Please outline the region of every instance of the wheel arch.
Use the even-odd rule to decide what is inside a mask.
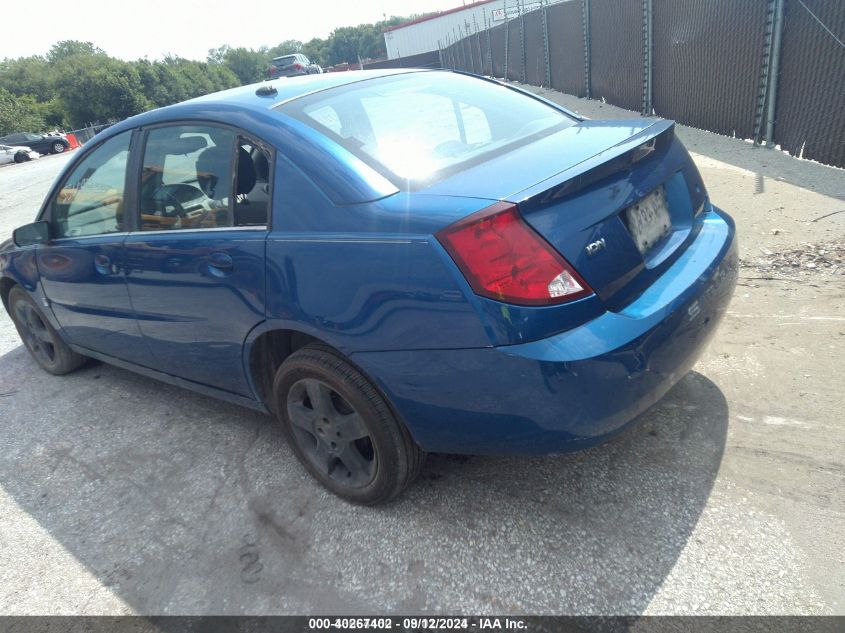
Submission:
[[[246,361],[249,378],[258,397],[268,410],[273,411],[274,407],[272,396],[273,380],[278,369],[287,357],[299,349],[312,342],[327,343],[313,336],[298,330],[283,328],[262,331],[254,340],[249,343]]]
[[[8,314],[9,311],[8,298],[12,288],[18,284],[15,280],[9,277],[2,277],[0,280],[0,299]]]
[[[273,384],[277,370],[290,355],[306,345],[316,343],[326,347],[341,357],[363,375],[381,395],[392,412],[408,431],[414,442],[418,444],[408,425],[380,383],[364,368],[349,355],[323,338],[295,329],[280,327],[266,330],[256,334],[248,341],[245,353],[245,360],[248,377],[259,400],[269,412],[275,413],[275,407],[272,396]]]

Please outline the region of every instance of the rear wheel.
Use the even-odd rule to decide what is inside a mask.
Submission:
[[[57,141],[52,144],[52,149],[53,153],[57,153],[56,154],[64,152],[66,148],[64,144],[60,142]]]
[[[418,474],[425,455],[416,445],[405,427],[392,412],[386,401],[369,381],[353,366],[334,350],[319,344],[311,344],[292,354],[280,367],[275,377],[273,393],[277,413],[294,452],[311,475],[333,493],[353,503],[372,505],[386,502],[398,496]]]
[[[72,351],[64,342],[44,317],[29,294],[19,286],[15,286],[9,293],[9,306],[12,319],[25,346],[35,361],[47,372],[56,375],[68,374],[83,365],[87,358]]]

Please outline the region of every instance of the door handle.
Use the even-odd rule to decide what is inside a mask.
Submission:
[[[234,265],[232,257],[226,253],[222,252],[212,252],[208,258],[208,265],[210,273],[216,276],[226,276],[232,272]]]
[[[111,260],[106,254],[99,253],[94,256],[94,262],[95,268],[101,275],[109,275],[117,273],[117,266],[112,264]]]

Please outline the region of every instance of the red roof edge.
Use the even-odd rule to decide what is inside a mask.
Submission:
[[[382,33],[403,28],[454,13],[493,2],[495,0],[478,0],[466,5],[428,15],[397,25],[383,29]]]

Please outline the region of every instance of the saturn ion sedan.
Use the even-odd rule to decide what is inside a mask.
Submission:
[[[542,98],[491,80],[453,72],[402,70],[315,75],[242,87],[138,115],[110,128],[88,143],[59,176],[34,223],[21,227],[0,250],[0,288],[3,302],[34,360],[51,374],[66,374],[92,358],[275,415],[303,467],[330,491],[354,503],[373,504],[393,499],[415,478],[427,452],[475,454],[529,454],[568,451],[592,445],[616,433],[663,396],[690,369],[725,311],[736,280],[735,226],[727,214],[714,206],[671,121],[654,118],[589,121]]]

